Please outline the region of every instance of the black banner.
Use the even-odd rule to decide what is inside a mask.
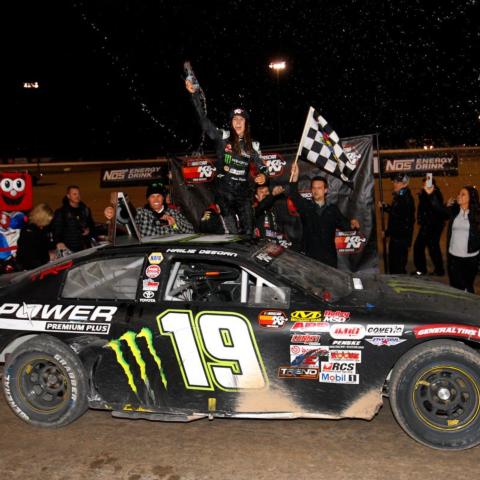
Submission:
[[[339,179],[321,170],[313,164],[299,160],[300,173],[299,192],[307,198],[310,194],[310,179],[318,175],[326,177],[329,184],[328,201],[337,205],[342,213],[349,219],[356,218],[360,224],[360,231],[337,232],[336,242],[339,268],[346,271],[378,271],[376,240],[372,136],[363,136],[342,139],[341,143],[350,161],[356,165],[353,177],[353,190]],[[214,201],[214,192],[213,181],[216,174],[212,157],[186,157],[171,159],[173,198],[197,230],[204,211]],[[283,154],[279,152],[264,152],[262,158],[269,171],[269,184],[271,188],[277,185],[283,185],[287,194],[274,203],[274,209],[279,225],[295,249],[302,250],[302,222],[292,202],[288,199],[289,183],[292,163],[295,157],[294,153]]]
[[[167,177],[167,164],[153,166],[148,164],[142,165],[138,165],[120,168],[104,168],[101,170],[100,185],[103,188],[114,188],[122,186],[135,186],[148,185],[156,180],[164,182]]]
[[[397,173],[405,173],[411,176],[423,176],[427,173],[434,173],[436,176],[441,175],[458,176],[458,158],[456,153],[440,153],[436,154],[428,153],[424,154],[392,156],[381,157],[381,163],[382,173],[387,176]]]

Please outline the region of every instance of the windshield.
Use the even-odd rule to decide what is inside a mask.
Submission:
[[[271,242],[255,252],[253,256],[255,260],[263,264],[268,269],[286,279],[290,282],[306,290],[310,293],[323,299],[324,292],[330,293],[333,301],[351,294],[352,288],[352,282],[350,274],[341,271],[298,253],[284,248]]]

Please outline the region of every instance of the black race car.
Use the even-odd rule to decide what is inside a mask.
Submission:
[[[36,426],[57,427],[70,423],[90,408],[111,410],[114,416],[185,422],[207,417],[260,418],[373,418],[382,404],[382,395],[389,395],[394,415],[405,431],[416,440],[433,448],[462,449],[480,444],[480,321],[480,299],[438,283],[407,277],[343,273],[273,243],[256,245],[230,237],[179,235],[132,243],[98,246],[32,271],[0,277],[0,351],[5,361],[3,387],[8,404],[20,418]]]

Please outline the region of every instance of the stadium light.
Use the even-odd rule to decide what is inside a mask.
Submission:
[[[280,112],[281,108],[280,99],[280,83],[279,79],[280,73],[286,69],[286,62],[282,60],[279,60],[270,62],[269,67],[271,70],[275,72],[276,76],[277,103],[277,111],[278,133],[278,143],[280,144],[282,143],[281,122],[281,116]]]

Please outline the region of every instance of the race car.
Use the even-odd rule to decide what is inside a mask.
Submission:
[[[18,417],[35,426],[60,427],[80,417],[89,408],[112,410],[112,416],[183,422],[216,417],[278,419],[309,418],[374,418],[387,394],[398,423],[412,438],[430,447],[441,449],[465,449],[480,444],[480,301],[476,296],[433,282],[402,276],[390,276],[367,273],[350,274],[331,268],[275,243],[254,243],[231,236],[175,235],[148,239],[118,238],[115,244],[96,246],[31,271],[0,276],[0,361],[4,361],[3,388],[8,403]]]

